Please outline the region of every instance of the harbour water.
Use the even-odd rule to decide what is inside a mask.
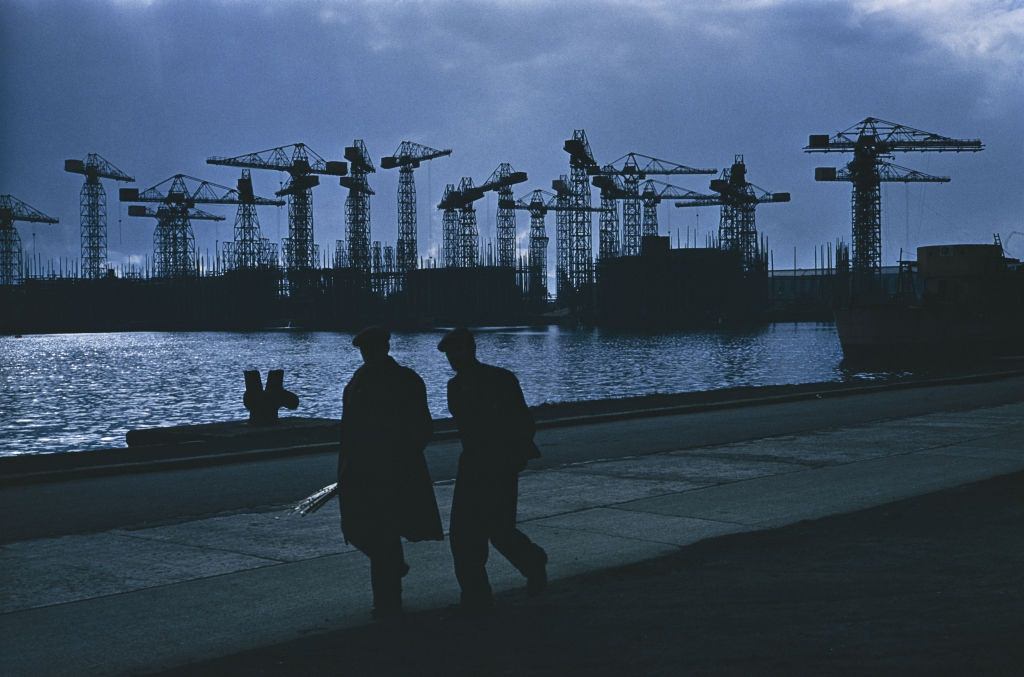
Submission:
[[[246,333],[130,333],[0,336],[0,455],[64,452],[123,446],[127,429],[245,418],[242,370],[284,368],[286,387],[300,396],[299,416],[340,417],[342,387],[361,362],[348,333],[280,331]],[[513,369],[519,377],[529,404],[749,386],[879,378],[884,375],[842,369],[840,347],[833,324],[786,323],[751,330],[645,334],[551,328],[500,328],[478,331],[478,354],[483,361]],[[441,332],[399,333],[392,338],[392,353],[398,361],[416,369],[426,382],[430,407],[435,417],[446,417],[445,387],[451,368],[435,347]]]

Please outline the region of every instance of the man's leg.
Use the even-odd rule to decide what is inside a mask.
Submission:
[[[453,498],[449,537],[456,577],[461,588],[461,603],[464,608],[481,609],[489,608],[493,603],[492,592],[486,571],[489,545],[484,517],[486,505],[486,487],[461,472],[457,478]]]
[[[378,536],[368,553],[371,566],[371,583],[373,591],[375,618],[401,614],[402,606],[401,594],[402,590],[401,579],[407,570],[400,538],[397,533]]]
[[[510,561],[528,580],[529,591],[533,594],[539,593],[546,584],[546,564],[548,559],[545,551],[516,528],[516,521],[518,490],[518,475],[513,473],[497,480],[493,488],[494,509],[489,527],[490,540],[498,551]]]

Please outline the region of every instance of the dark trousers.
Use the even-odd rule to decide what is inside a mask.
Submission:
[[[548,560],[545,551],[515,527],[518,487],[518,473],[506,472],[495,475],[467,471],[460,463],[454,491],[450,527],[450,543],[454,561],[456,577],[461,586],[463,604],[489,604],[493,597],[486,570],[490,542],[523,575],[529,577],[543,568]]]
[[[376,534],[358,549],[370,558],[371,574],[371,584],[373,592],[374,608],[380,611],[393,611],[401,608],[402,578],[408,570],[404,557],[404,553],[400,536],[395,534]]]

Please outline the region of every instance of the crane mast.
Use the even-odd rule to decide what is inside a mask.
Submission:
[[[233,241],[223,245],[226,268],[230,270],[249,270],[261,268],[272,268],[278,266],[278,257],[277,246],[262,235],[255,202],[250,169],[243,169],[237,184],[240,201],[236,213],[233,230]],[[193,221],[197,218],[194,211],[190,217]]]
[[[65,161],[64,168],[66,172],[84,175],[85,179],[80,192],[81,256],[82,276],[88,279],[99,279],[104,275],[107,263],[107,228],[106,193],[100,179],[106,178],[121,182],[133,182],[134,178],[125,173],[96,153],[88,153],[85,160],[69,159]]]
[[[398,237],[396,251],[396,269],[403,273],[416,268],[418,263],[417,204],[414,171],[423,162],[450,155],[451,149],[436,149],[409,141],[402,141],[394,155],[381,158],[381,169],[399,168],[398,211]]]
[[[889,162],[895,152],[977,152],[985,148],[980,140],[951,138],[872,117],[868,117],[851,127],[832,136],[825,134],[811,135],[804,152],[815,153],[841,152],[853,154],[852,160],[842,168],[820,167],[815,169],[815,181],[846,181],[853,184],[851,203],[852,225],[852,270],[853,296],[859,298],[876,297],[882,292],[881,281],[882,256],[881,247],[881,182],[917,183],[946,183],[950,178],[930,175]]]
[[[570,165],[568,203],[571,209],[567,214],[567,236],[565,244],[568,250],[565,259],[564,279],[575,294],[593,282],[593,241],[591,209],[591,189],[589,177],[597,167],[585,130],[579,129],[573,131],[572,138],[566,140],[562,149],[569,154]]]
[[[350,267],[360,272],[365,281],[371,274],[371,243],[370,206],[369,197],[375,194],[368,184],[368,174],[377,172],[362,139],[355,139],[352,146],[345,147],[344,155],[349,164],[349,176],[339,178],[340,185],[348,189],[345,205],[346,235],[348,251],[348,263]]]

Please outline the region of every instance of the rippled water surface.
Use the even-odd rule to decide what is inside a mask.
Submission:
[[[285,368],[285,385],[301,397],[298,415],[340,417],[342,386],[361,362],[348,334],[280,331],[251,333],[133,333],[50,335],[0,338],[0,455],[72,451],[123,445],[127,429],[244,418],[242,370]],[[700,332],[648,335],[589,330],[541,329],[499,329],[478,331],[478,354],[483,361],[510,368],[518,374],[529,404],[742,386],[828,381],[872,377],[842,370],[840,346],[832,324],[778,324],[747,332]],[[452,373],[443,355],[434,348],[441,333],[407,333],[393,336],[392,353],[398,361],[416,369],[426,381],[430,407],[435,416],[447,416],[444,385]]]

